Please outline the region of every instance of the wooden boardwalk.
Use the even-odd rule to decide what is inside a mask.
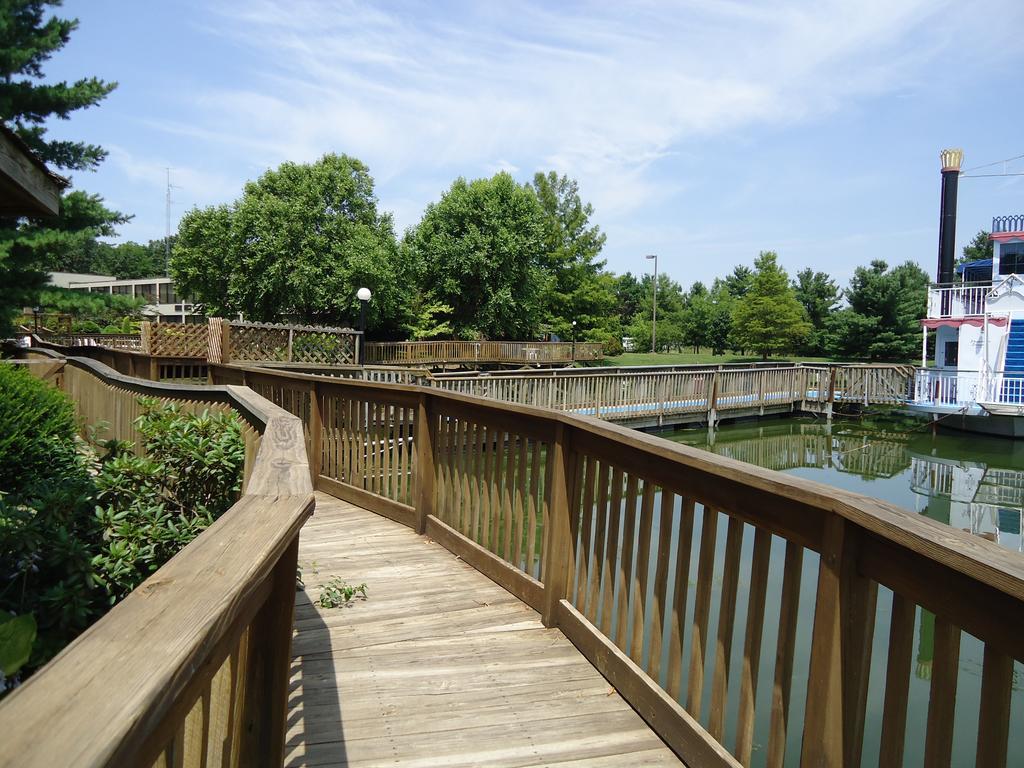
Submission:
[[[297,596],[285,766],[584,766],[645,766],[680,765],[676,757],[558,629],[544,629],[536,612],[437,544],[402,525],[318,492],[316,512],[301,532],[299,560],[307,590]],[[323,583],[336,576],[354,584],[367,583],[370,598],[343,608],[323,609],[315,605]]]

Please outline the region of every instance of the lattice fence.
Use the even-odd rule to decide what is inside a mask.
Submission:
[[[221,351],[224,362],[262,361],[267,362],[290,362],[332,365],[358,364],[358,350],[361,334],[352,329],[239,322],[230,323],[229,343]]]
[[[208,326],[204,324],[155,323],[146,322],[142,323],[142,349],[155,357],[191,357],[206,358],[208,350]]]

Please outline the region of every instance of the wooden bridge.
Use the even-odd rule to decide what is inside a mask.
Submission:
[[[898,765],[919,746],[925,765],[1004,765],[1021,736],[1009,728],[1016,660],[1024,659],[1024,560],[1017,554],[877,500],[690,449],[593,418],[418,386],[380,384],[301,374],[213,367],[218,386],[171,385],[127,377],[89,359],[37,352],[30,365],[70,394],[87,421],[110,421],[112,436],[131,440],[138,394],[236,410],[248,423],[245,494],[222,518],[0,705],[0,765],[610,765],[685,762],[691,765]],[[923,714],[911,708],[921,692],[910,687],[917,611],[934,612],[934,649]],[[311,605],[332,575],[369,585],[368,601],[329,611]],[[296,564],[301,566],[307,590],[295,591]],[[963,659],[981,671],[977,676],[960,673]],[[867,731],[869,706],[881,733]]]

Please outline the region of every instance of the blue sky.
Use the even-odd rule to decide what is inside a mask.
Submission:
[[[845,285],[855,266],[880,257],[892,263],[912,258],[932,273],[936,261],[940,148],[963,146],[967,168],[1024,153],[1023,44],[1024,4],[1017,0],[883,0],[780,2],[705,0],[673,3],[349,2],[330,0],[128,3],[111,0],[67,0],[61,13],[80,18],[80,28],[46,69],[51,79],[94,75],[121,83],[105,103],[52,126],[52,134],[102,143],[111,154],[97,172],[77,175],[74,182],[136,218],[121,229],[123,239],[144,240],[164,234],[164,167],[173,168],[172,227],[188,208],[235,200],[245,182],[284,161],[312,161],[326,152],[346,152],[369,164],[382,208],[393,212],[400,233],[460,175],[474,179],[506,168],[522,181],[551,168],[576,178],[608,239],[604,255],[615,272],[647,270],[644,253],[658,252],[660,268],[684,284],[721,275],[771,248],[791,273],[808,265],[830,272]],[[1024,177],[961,179],[958,236],[961,245],[996,215],[1024,212]],[[1024,160],[1007,167],[1024,173]]]

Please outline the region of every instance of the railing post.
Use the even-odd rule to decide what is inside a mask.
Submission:
[[[830,422],[831,420],[831,410],[833,410],[833,404],[836,400],[836,366],[828,366],[828,401],[825,405],[825,419]]]
[[[543,535],[545,540],[542,549],[548,559],[542,566],[544,589],[542,620],[546,627],[557,627],[559,601],[566,597],[570,559],[570,519],[569,499],[573,498],[571,484],[575,475],[571,463],[573,459],[568,431],[563,423],[557,423],[555,437],[550,449],[552,457],[551,484],[549,494],[549,525],[544,528]]]
[[[266,602],[257,614],[248,630],[249,648],[246,673],[243,729],[240,765],[256,765],[279,766],[284,763],[288,700],[298,545],[297,537],[280,558],[271,575],[271,590]]]
[[[425,532],[427,517],[433,513],[435,482],[434,444],[436,427],[430,405],[430,397],[425,394],[420,394],[416,413],[414,442],[416,450],[416,509],[417,531],[421,534]]]
[[[309,423],[310,449],[309,462],[313,487],[316,488],[317,483],[320,473],[322,458],[322,415],[319,382],[314,381],[310,391],[310,416]]]
[[[717,402],[719,386],[719,372],[715,371],[712,376],[710,391],[707,398],[708,412],[707,420],[709,427],[714,427],[717,420]]]
[[[843,716],[841,571],[846,520],[832,513],[826,520],[820,558],[812,637],[802,748],[801,766],[843,766]]]

